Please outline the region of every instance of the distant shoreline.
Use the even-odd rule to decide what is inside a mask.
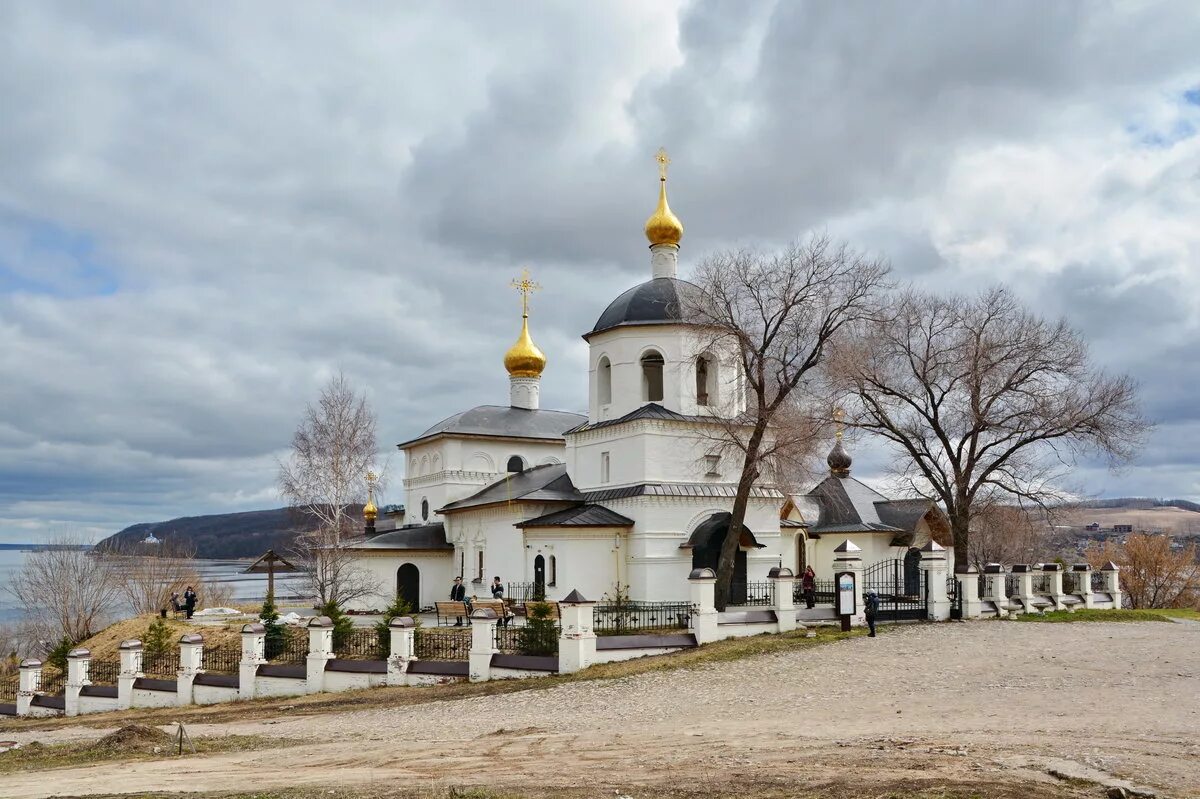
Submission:
[[[80,545],[62,545],[30,543],[0,543],[0,550],[15,551],[34,551],[57,550],[69,549],[70,550],[88,550],[92,549],[94,545],[90,544]]]

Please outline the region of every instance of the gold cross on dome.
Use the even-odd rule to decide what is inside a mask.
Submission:
[[[533,281],[528,268],[523,268],[520,279],[515,279],[511,282],[511,286],[516,289],[522,296],[522,302],[523,314],[528,315],[528,303],[530,294],[542,288],[541,285]]]
[[[671,161],[665,149],[660,147],[656,155],[655,159],[659,165],[660,180],[665,181],[667,177],[667,173],[668,167]]]
[[[837,426],[835,435],[840,440],[843,436],[844,426],[843,421],[845,414],[844,410],[840,407],[835,407],[833,411],[833,416]]]

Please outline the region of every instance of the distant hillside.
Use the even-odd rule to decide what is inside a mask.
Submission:
[[[1200,512],[1200,504],[1186,500],[1176,499],[1134,498],[1116,498],[1085,501],[1072,505],[1078,508],[1109,509],[1144,510],[1159,508],[1175,508],[1195,512]]]
[[[116,542],[134,542],[143,540],[152,533],[158,539],[181,538],[191,543],[196,549],[196,556],[202,558],[240,558],[257,557],[270,548],[285,552],[298,531],[312,529],[311,518],[288,508],[186,517],[161,522],[136,524],[126,528],[98,543],[97,547],[102,548]]]

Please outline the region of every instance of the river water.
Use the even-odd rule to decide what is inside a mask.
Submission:
[[[267,585],[267,574],[243,574],[244,570],[251,564],[253,560],[210,560],[198,559],[194,561],[194,568],[206,582],[213,582],[228,586],[233,591],[234,603],[262,602],[265,598]],[[0,550],[0,625],[20,619],[21,613],[8,589],[15,574],[19,572],[27,553],[19,550]],[[281,605],[297,605],[305,606],[309,604],[303,596],[303,575],[276,575],[275,582],[276,597]],[[201,593],[199,607],[204,607],[207,601]],[[117,615],[122,615],[122,609],[114,609]]]

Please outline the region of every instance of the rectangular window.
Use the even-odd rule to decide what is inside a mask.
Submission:
[[[610,452],[601,452],[601,474],[600,479],[601,483],[608,483],[610,480]]]
[[[706,476],[719,477],[720,475],[719,467],[720,459],[720,455],[705,455],[706,469]]]
[[[484,574],[484,553],[482,549],[477,552],[477,566],[475,582],[482,582]]]

